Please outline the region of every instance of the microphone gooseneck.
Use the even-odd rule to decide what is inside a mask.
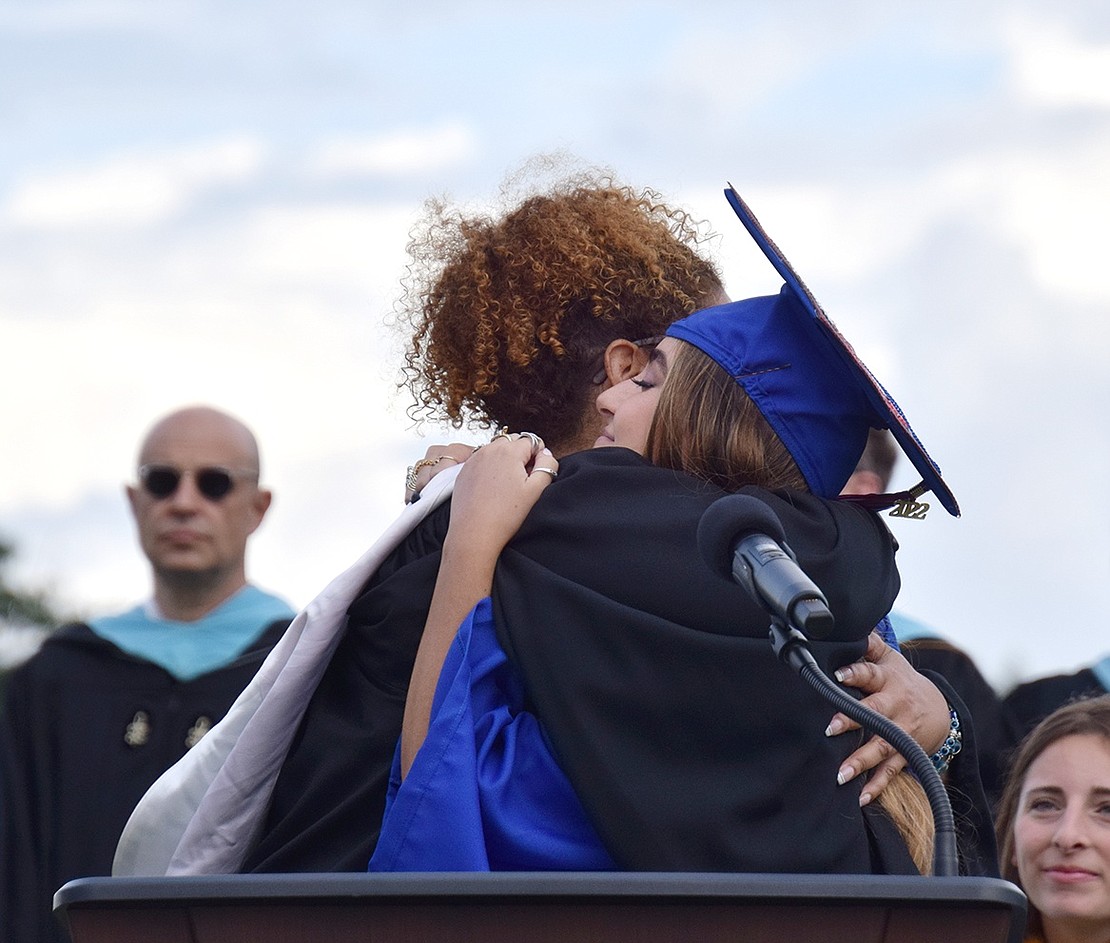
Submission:
[[[775,619],[770,628],[772,646],[778,657],[797,671],[801,677],[838,709],[870,732],[882,737],[904,756],[926,793],[935,825],[934,876],[959,876],[955,820],[945,787],[930,758],[913,738],[894,722],[856,700],[828,677],[816,662],[805,638],[796,628],[788,628]]]

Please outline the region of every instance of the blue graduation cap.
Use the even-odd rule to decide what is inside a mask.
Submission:
[[[960,516],[957,501],[896,402],[856,354],[732,186],[723,192],[739,218],[786,283],[778,295],[752,298],[704,309],[672,324],[666,334],[693,344],[721,365],[743,387],[794,458],[813,493],[829,498],[839,495],[864,450],[869,428],[888,428],[923,479],[922,484],[885,502],[911,504],[929,489],[951,515]]]

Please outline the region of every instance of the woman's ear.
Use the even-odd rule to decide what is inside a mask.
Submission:
[[[614,386],[623,381],[640,373],[646,367],[651,354],[628,339],[618,338],[610,343],[605,350],[604,359],[605,372],[610,385]]]

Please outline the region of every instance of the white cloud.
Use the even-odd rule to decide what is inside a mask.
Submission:
[[[32,33],[72,32],[85,29],[130,28],[149,26],[165,27],[168,21],[180,18],[189,9],[185,0],[164,0],[155,5],[143,0],[62,0],[55,2],[33,0],[19,5],[11,3],[0,6],[0,29],[17,30]]]
[[[117,258],[125,258],[131,274],[126,280],[89,281],[60,297],[45,291],[22,298],[22,318],[3,317],[7,367],[0,375],[0,401],[16,407],[0,411],[0,440],[19,444],[19,454],[7,463],[0,507],[75,501],[88,486],[113,487],[127,472],[141,431],[160,413],[190,401],[211,401],[264,425],[273,458],[290,464],[349,448],[350,420],[362,427],[401,430],[407,426],[393,388],[398,360],[384,325],[403,270],[405,237],[416,206],[349,204],[269,205],[183,233],[173,242],[138,234],[130,240],[81,241],[84,272],[110,270]],[[31,266],[48,280],[74,250],[70,240],[30,246],[39,252]],[[59,450],[71,457],[65,461],[42,460]],[[54,379],[44,383],[44,365]]]
[[[278,502],[257,543],[257,577],[300,601],[362,549],[396,507],[404,466],[423,450],[392,400],[390,369],[398,363],[379,327],[403,271],[405,238],[413,212],[399,193],[486,192],[516,156],[565,147],[661,190],[710,220],[723,237],[717,251],[734,293],[777,290],[779,282],[720,198],[724,174],[734,181],[869,364],[891,385],[949,476],[967,516],[904,529],[905,608],[957,640],[973,643],[987,671],[1019,656],[1030,675],[1104,652],[1093,587],[1106,572],[1107,513],[1099,498],[1108,446],[1102,425],[1059,417],[1094,415],[1104,398],[1106,301],[1098,211],[1110,204],[1107,49],[1051,18],[1101,16],[1098,4],[988,3],[963,12],[965,28],[954,32],[945,6],[907,13],[895,3],[748,5],[721,31],[716,4],[670,5],[659,45],[626,44],[606,58],[589,45],[537,44],[517,86],[498,96],[473,94],[497,85],[472,52],[456,86],[400,81],[378,99],[383,68],[419,64],[421,51],[478,49],[492,9],[471,10],[448,26],[422,8],[403,30],[355,3],[328,4],[303,24],[281,15],[260,35],[254,10],[174,1],[166,30],[165,3],[49,3],[49,15],[0,13],[0,30],[26,43],[1,63],[9,84],[43,92],[14,117],[10,167],[0,183],[0,332],[7,359],[0,375],[1,515],[23,523],[17,546],[36,551],[37,569],[86,602],[107,608],[138,595],[146,580],[118,489],[149,420],[188,399],[207,399],[240,413],[259,432]],[[1026,508],[1078,441],[1086,459],[1068,472],[1075,548],[1092,578],[1083,585],[1054,560],[1033,576],[1016,529],[1032,544],[1056,539],[1056,525]],[[782,149],[800,135],[793,105],[814,98],[831,118],[809,153]],[[268,136],[265,148],[249,136],[221,137],[236,119]],[[369,21],[395,57],[367,56]],[[343,195],[345,202],[295,203],[298,190]],[[99,494],[116,503],[93,516],[78,511]],[[363,195],[394,185],[392,203],[372,206]],[[1046,648],[1043,625],[1076,627]],[[201,135],[178,152],[153,143]],[[146,40],[144,19],[167,40],[156,49]],[[236,189],[234,202],[206,198],[225,185]],[[644,11],[628,4],[629,25],[643,29]],[[457,106],[457,119],[422,127],[428,121]],[[1014,5],[1026,18],[1006,26]],[[893,109],[871,118],[871,103]]]
[[[663,62],[647,65],[646,73],[661,80],[653,89],[659,100],[651,106],[657,109],[662,105],[687,119],[737,122],[750,110],[762,106],[784,88],[800,82],[828,52],[828,32],[816,36],[811,17],[798,24],[758,8],[745,10],[744,41],[741,49],[732,30],[721,29],[715,17],[709,21],[694,18],[676,37]],[[712,144],[714,133],[704,134],[704,130],[695,135],[695,140]]]
[[[1017,16],[1010,20],[1004,33],[1012,60],[1012,83],[1023,97],[1037,104],[1059,107],[1078,106],[1110,107],[1110,43],[1090,43],[1075,33],[1075,28],[1042,19],[1034,20],[1026,16]]]
[[[394,287],[402,269],[407,230],[415,218],[417,206],[400,204],[369,205],[348,202],[333,204],[268,206],[259,209],[232,232],[220,237],[241,247],[241,255],[235,260],[245,277],[316,280],[324,291],[345,283]]]
[[[244,181],[259,171],[265,151],[259,141],[246,135],[170,151],[114,155],[94,165],[30,176],[12,186],[0,216],[8,225],[43,230],[63,230],[85,227],[140,227],[161,221],[180,211],[196,194],[217,185]]]
[[[889,182],[781,183],[756,187],[740,193],[766,230],[821,302],[828,306],[841,286],[860,286],[877,277],[921,238],[921,233],[935,221],[958,210],[965,199],[960,187],[954,187],[942,179],[925,179],[910,187],[902,180]],[[705,218],[723,239],[716,253],[732,297],[777,291],[782,281],[754,243],[747,239],[741,225],[718,190],[694,193],[680,201],[699,218]],[[828,309],[835,321],[835,309]]]
[[[1110,127],[1073,138],[1067,147],[1030,143],[1017,147],[986,141],[919,173],[915,178],[767,185],[742,194],[821,301],[831,297],[826,291],[880,277],[885,267],[918,242],[929,229],[960,219],[969,220],[1020,251],[1036,286],[1068,301],[1110,303],[1110,280],[1105,279],[1105,215],[1110,202]],[[717,191],[698,193],[688,203],[697,215],[705,217],[724,238],[719,258],[733,293],[754,283],[762,292],[771,269],[737,237],[742,230]]]
[[[310,172],[319,177],[372,176],[390,177],[423,175],[444,170],[464,162],[474,156],[478,149],[477,137],[472,128],[458,120],[427,129],[401,131],[373,137],[338,137],[322,142],[310,162]]]
[[[1058,154],[1051,163],[1034,154],[1023,154],[996,167],[999,224],[1026,247],[1032,273],[1043,287],[1076,300],[1110,302],[1110,285],[1105,274],[1106,246],[1106,214],[1110,204],[1110,132],[1085,147]]]

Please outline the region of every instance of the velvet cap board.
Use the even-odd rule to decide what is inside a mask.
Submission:
[[[922,477],[924,488],[931,490],[950,515],[959,516],[958,503],[900,409],[833,324],[753,214],[730,185],[724,194],[743,224],[786,283],[778,295],[752,298],[704,309],[672,324],[665,334],[695,345],[727,371],[746,391],[791,454],[814,494],[829,498],[839,495],[863,452],[869,428],[887,428]]]

